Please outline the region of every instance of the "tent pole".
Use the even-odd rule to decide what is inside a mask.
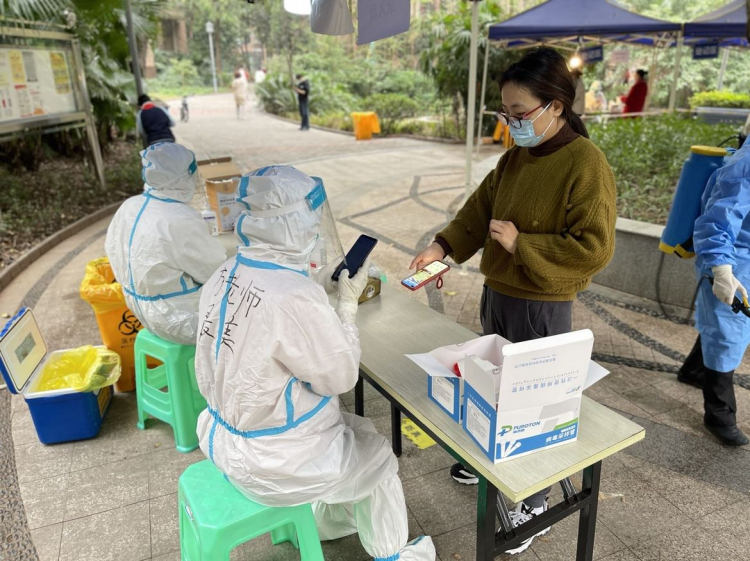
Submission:
[[[728,58],[729,53],[729,49],[725,47],[723,49],[721,65],[718,78],[717,90],[722,90]]]
[[[464,205],[473,191],[472,168],[472,152],[474,136],[474,122],[476,114],[476,88],[478,49],[477,43],[478,33],[479,0],[471,0],[472,6],[471,32],[470,47],[470,63],[468,83],[469,88],[468,95],[466,144],[465,194]],[[468,273],[468,266],[465,262],[462,266],[462,274]]]
[[[479,121],[477,135],[477,143],[475,152],[478,154],[481,143],[482,130],[484,110],[488,67],[490,44],[489,33],[486,40],[484,59],[483,78],[482,76],[481,88]]]
[[[669,100],[669,104],[668,108],[670,112],[674,112],[676,107],[676,100],[678,81],[680,73],[680,68],[681,56],[684,43],[684,38],[681,30],[678,34],[676,48],[674,68]]]

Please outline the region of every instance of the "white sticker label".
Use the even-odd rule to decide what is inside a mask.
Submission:
[[[444,378],[436,376],[432,377],[432,394],[434,399],[444,408],[448,411],[455,413],[454,408],[455,390],[455,386]]]
[[[490,444],[490,420],[476,405],[473,401],[469,400],[466,413],[466,428],[487,452],[489,452]]]

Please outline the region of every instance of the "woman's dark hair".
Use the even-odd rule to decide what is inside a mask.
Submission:
[[[138,98],[137,102],[139,107],[143,105],[151,100],[149,96],[144,94],[141,94]]]
[[[236,71],[234,75],[235,78],[240,78],[242,75],[240,71]]]
[[[642,69],[638,69],[636,72],[636,73],[641,79],[645,79],[648,73],[647,71]]]
[[[561,103],[563,107],[562,115],[568,124],[576,133],[587,138],[589,134],[581,118],[571,109],[575,98],[575,85],[564,58],[557,51],[547,48],[539,48],[532,51],[519,61],[510,66],[501,76],[499,83],[501,90],[507,83],[512,83],[527,91],[537,98],[545,105],[555,100]]]

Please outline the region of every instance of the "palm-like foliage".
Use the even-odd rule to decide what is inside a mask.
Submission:
[[[438,14],[423,23],[422,36],[420,48],[420,69],[434,79],[439,94],[443,97],[454,100],[453,109],[458,126],[461,103],[465,108],[468,103],[468,91],[471,32],[471,9],[468,3],[460,3],[457,13],[445,14]],[[499,89],[495,81],[504,68],[521,55],[517,52],[505,51],[491,45],[489,53],[488,76],[486,103],[488,107],[499,107]],[[479,90],[484,62],[484,56],[489,26],[503,19],[503,13],[497,4],[483,1],[480,5],[479,19],[478,46],[479,50],[477,80]]]
[[[0,17],[11,19],[30,21],[49,21],[58,20],[64,9],[70,6],[69,0],[0,0]]]

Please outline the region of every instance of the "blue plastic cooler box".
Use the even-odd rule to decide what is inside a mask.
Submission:
[[[60,355],[64,350],[48,353],[46,344],[30,309],[24,308],[7,322],[0,334],[0,371],[12,393],[22,394],[29,408],[39,439],[44,445],[92,438],[98,434],[112,399],[112,387],[108,386],[95,391],[81,392],[69,389],[34,392],[33,388],[47,361]]]

